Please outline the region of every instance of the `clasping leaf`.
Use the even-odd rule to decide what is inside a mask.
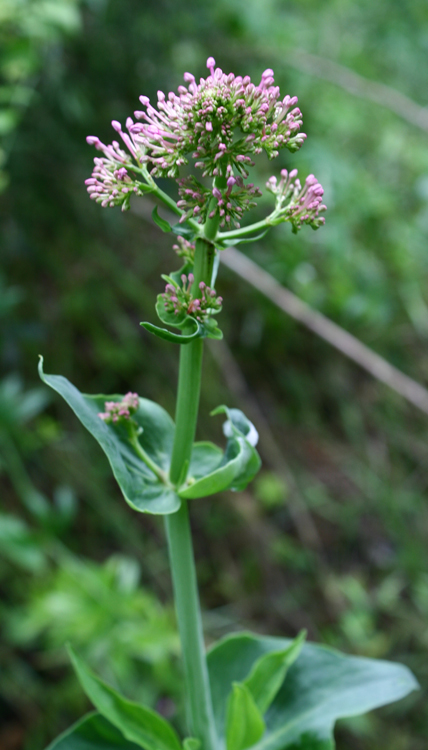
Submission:
[[[189,480],[178,492],[179,496],[188,499],[194,499],[208,496],[227,489],[238,490],[243,490],[259,470],[261,463],[260,458],[254,446],[257,442],[258,436],[257,432],[252,424],[240,410],[220,405],[212,414],[226,413],[228,417],[223,429],[228,440],[224,454],[217,446],[207,442],[194,444],[189,471]]]
[[[134,510],[156,514],[167,514],[175,512],[180,506],[180,500],[174,489],[167,481],[175,427],[171,418],[163,408],[148,399],[140,398],[138,411],[132,417],[141,429],[141,433],[138,438],[140,446],[152,462],[165,477],[165,481],[161,481],[136,453],[131,444],[126,430],[122,427],[107,424],[97,415],[104,411],[105,401],[119,401],[123,397],[116,395],[82,395],[65,377],[54,375],[46,375],[43,370],[43,359],[39,364],[39,373],[42,380],[65,399],[81,422],[95,438],[107,456],[113,472],[126,501]]]

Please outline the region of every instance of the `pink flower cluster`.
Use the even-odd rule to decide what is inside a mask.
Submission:
[[[187,276],[183,273],[181,277],[182,287],[168,283],[165,288],[165,292],[160,296],[163,300],[166,312],[173,313],[177,316],[189,316],[193,317],[200,322],[202,322],[211,315],[218,313],[221,309],[223,300],[220,296],[216,297],[216,291],[207,286],[202,280],[199,284],[199,288],[202,295],[198,298],[193,297],[191,290],[194,282],[194,277],[191,273]]]
[[[324,191],[321,185],[312,174],[307,177],[303,189],[297,175],[299,171],[295,169],[289,172],[285,168],[281,172],[281,179],[278,184],[275,176],[271,177],[266,184],[267,189],[276,196],[276,209],[279,221],[289,221],[292,225],[293,231],[297,232],[305,222],[315,230],[325,223],[325,218],[319,214],[326,210],[326,206],[322,203],[322,199]]]
[[[245,211],[249,210],[257,205],[253,198],[261,196],[261,191],[251,183],[245,185],[241,175],[235,176],[231,175],[232,169],[228,167],[229,177],[223,180],[226,186],[222,189],[216,186],[211,190],[205,187],[192,175],[186,178],[178,180],[180,199],[177,204],[183,211],[180,223],[191,217],[196,218],[201,225],[209,218],[213,218],[218,210],[221,227],[229,227],[233,224],[240,228],[240,221]]]
[[[123,211],[129,209],[130,197],[132,193],[139,195],[143,194],[140,184],[131,171],[134,166],[131,158],[128,153],[121,149],[119,144],[116,140],[110,145],[104,145],[97,136],[87,136],[87,142],[103,153],[104,157],[95,157],[92,176],[85,181],[90,198],[101,204],[102,207],[108,207],[121,206]]]
[[[160,177],[177,177],[179,167],[187,163],[189,152],[196,161],[196,167],[201,168],[204,176],[226,175],[226,170],[229,165],[243,176],[248,177],[247,167],[252,165],[252,156],[265,151],[270,158],[277,156],[280,149],[286,147],[292,151],[298,150],[306,138],[305,134],[299,132],[302,122],[301,111],[296,107],[297,97],[286,96],[281,101],[279,87],[274,85],[274,75],[271,69],[265,70],[258,85],[253,84],[249,76],[242,77],[224,73],[220,68],[215,68],[215,59],[211,57],[206,61],[210,74],[206,79],[201,78],[198,85],[193,74],[185,73],[184,79],[188,86],[179,86],[178,94],[158,92],[157,110],[146,96],[139,97],[146,110],[134,112],[137,123],[126,122],[132,141],[144,151],[143,161],[150,162],[152,175]]]
[[[153,106],[147,96],[139,97],[144,109],[135,111],[134,118],[127,117],[125,133],[120,122],[113,121],[112,125],[121,138],[126,151],[122,149],[117,141],[107,146],[94,136],[89,136],[86,141],[104,153],[96,159],[93,174],[86,182],[90,196],[104,207],[121,205],[123,210],[128,209],[131,193],[142,194],[149,189],[137,176],[145,164],[153,177],[178,178],[180,168],[188,163],[189,155],[195,160],[195,168],[202,170],[202,177],[216,177],[214,189],[205,187],[192,176],[179,181],[179,206],[183,211],[182,221],[193,216],[202,223],[219,211],[221,227],[239,226],[244,212],[256,205],[253,199],[261,194],[257,187],[243,182],[248,176],[248,167],[253,166],[253,156],[264,151],[270,159],[276,157],[281,149],[286,148],[292,152],[299,150],[307,136],[301,132],[302,116],[295,97],[286,96],[281,99],[279,87],[274,85],[274,75],[271,69],[264,70],[259,84],[254,84],[249,76],[242,77],[224,73],[211,56],[207,61],[208,76],[197,81],[191,73],[184,73],[185,85],[179,86],[177,93],[171,92],[167,96],[159,90],[157,97],[157,106]]]
[[[105,402],[105,412],[98,413],[98,417],[108,424],[114,423],[115,424],[122,421],[129,420],[132,414],[133,414],[139,409],[139,398],[137,393],[128,392],[120,402],[109,401]]]

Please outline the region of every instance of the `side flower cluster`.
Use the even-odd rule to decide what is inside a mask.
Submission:
[[[98,413],[98,417],[108,424],[124,422],[129,421],[131,417],[139,408],[139,398],[137,393],[128,392],[120,402],[109,401],[105,402],[105,412]]]
[[[90,198],[101,204],[102,207],[109,207],[120,206],[122,211],[130,209],[130,194],[143,195],[145,191],[141,183],[132,172],[136,167],[130,155],[120,147],[119,141],[115,141],[110,145],[105,145],[97,136],[87,136],[87,142],[103,153],[104,157],[95,157],[92,176],[85,181]],[[119,126],[119,131],[125,138],[125,143],[128,147],[132,145],[129,138],[121,132],[120,124],[114,121],[114,125]],[[134,159],[138,158],[134,147],[131,153]]]
[[[319,215],[326,210],[326,206],[322,203],[322,199],[324,191],[321,185],[312,174],[307,177],[303,189],[297,175],[299,171],[295,169],[289,172],[285,168],[281,173],[281,179],[278,184],[276,176],[271,177],[266,184],[267,189],[276,196],[276,207],[275,212],[278,222],[287,221],[291,223],[293,232],[297,232],[303,224],[307,224],[315,230],[325,223],[325,218]]]
[[[222,297],[216,295],[216,291],[201,281],[199,285],[201,296],[197,298],[193,297],[191,290],[194,281],[194,277],[191,273],[187,276],[183,273],[181,277],[182,287],[168,283],[165,288],[165,292],[161,296],[167,313],[172,313],[177,316],[190,316],[202,323],[210,316],[221,311],[222,303]]]
[[[254,198],[261,196],[261,191],[251,183],[246,185],[240,176],[230,176],[224,181],[226,185],[223,190],[215,186],[212,190],[205,188],[193,175],[185,178],[178,180],[180,199],[177,204],[183,211],[180,223],[191,217],[196,219],[202,224],[206,222],[208,218],[213,218],[218,210],[221,227],[229,227],[233,224],[239,228],[241,219],[245,211],[249,210],[256,205]],[[237,188],[232,192],[233,187]]]

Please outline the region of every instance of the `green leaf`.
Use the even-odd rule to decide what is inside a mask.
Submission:
[[[47,562],[43,541],[34,531],[30,529],[24,520],[14,515],[0,512],[0,555],[8,559],[14,564],[33,573],[39,573],[45,569]]]
[[[172,228],[170,224],[166,220],[159,216],[157,206],[153,209],[152,216],[152,217],[154,221],[157,225],[164,233],[168,233],[171,232]]]
[[[223,333],[217,324],[216,320],[212,317],[205,320],[202,324],[202,336],[205,337],[220,340],[223,338]]]
[[[162,294],[157,296],[157,301],[155,306],[156,312],[161,322],[165,324],[173,327],[182,328],[188,324],[189,320],[193,321],[194,319],[187,315],[185,311],[182,311],[180,314],[176,315],[175,312],[170,312],[166,310],[164,300]]]
[[[242,435],[252,446],[256,446],[259,438],[257,430],[244,414],[243,412],[238,409],[231,409],[224,405],[222,405],[211,411],[211,416],[217,415],[221,413],[225,413],[229,419],[223,424],[223,431],[226,437],[238,436]]]
[[[225,453],[222,457],[220,465],[209,474],[198,479],[192,473],[192,465],[197,474],[202,473],[197,463],[197,457],[192,455],[188,484],[178,491],[179,496],[188,499],[195,499],[205,497],[227,489],[243,489],[241,478],[249,472],[254,476],[260,464],[260,459],[252,446],[242,437],[228,442]],[[249,482],[245,481],[244,487]]]
[[[189,335],[183,334],[176,334],[164,328],[161,328],[148,322],[141,322],[140,325],[144,327],[149,332],[163,339],[172,343],[176,343],[181,345],[189,343],[197,338],[201,337],[203,332],[202,326],[194,319],[189,317],[188,320],[192,322],[195,325],[196,329],[194,333]]]
[[[201,741],[199,739],[192,737],[188,737],[183,740],[183,749],[186,750],[200,750],[201,745]]]
[[[290,666],[295,662],[301,651],[306,635],[306,631],[303,631],[291,644],[282,649],[262,655],[255,663],[252,668],[250,673],[243,683],[250,691],[258,708],[263,715],[266,712],[274,699],[284,681],[287,672]]]
[[[180,285],[181,281],[181,277],[183,274],[187,276],[193,272],[193,263],[186,262],[181,268],[176,271],[170,273],[169,276],[174,284]]]
[[[256,235],[249,237],[245,237],[227,240],[228,239],[222,240],[220,237],[220,240],[216,241],[216,246],[221,250],[226,248],[230,246],[236,246],[240,244],[255,242],[261,239],[266,235],[269,230],[269,226],[267,229],[260,233]]]
[[[140,750],[140,746],[128,741],[119,730],[99,713],[91,713],[80,720],[68,729],[52,742],[46,750]]]
[[[403,665],[365,658],[346,656],[333,649],[305,643],[298,658],[290,668],[283,685],[277,694],[266,715],[266,733],[255,747],[259,750],[334,750],[333,730],[336,719],[363,714],[378,707],[398,700],[418,688],[418,683],[408,669]],[[219,735],[224,737],[226,717],[226,698],[234,682],[244,682],[259,659],[265,655],[291,646],[293,642],[289,639],[261,637],[248,633],[227,637],[214,646],[207,656],[215,718]]]
[[[173,233],[179,236],[183,236],[190,241],[195,239],[195,230],[191,227],[183,223],[178,223],[171,226],[171,229]]]
[[[135,743],[146,750],[181,750],[181,744],[175,731],[167,721],[153,710],[128,700],[93,674],[79,657],[69,648],[69,652],[73,665],[83,689],[88,697],[100,713],[123,734],[126,739]]]
[[[160,320],[165,324],[174,327],[182,329],[190,325],[194,326],[196,323],[197,329],[196,334],[192,334],[192,338],[203,337],[218,339],[223,339],[223,332],[218,328],[217,323],[213,317],[208,318],[201,323],[191,316],[187,315],[184,310],[176,316],[175,312],[166,311],[164,301],[162,295],[158,295],[155,309]],[[160,336],[160,331],[169,332],[164,329],[157,328],[150,324],[142,323],[144,327]],[[172,340],[176,343],[188,343],[185,341],[181,341],[179,336],[170,335],[174,337],[167,340]],[[171,276],[171,281],[176,282]],[[163,334],[163,338],[167,337]]]
[[[120,395],[100,395],[92,396],[81,394],[65,377],[54,375],[46,375],[43,371],[43,359],[39,364],[39,373],[42,380],[62,396],[82,423],[98,442],[106,455],[126,501],[134,510],[156,514],[166,514],[175,512],[180,506],[180,499],[173,489],[160,481],[136,454],[129,442],[125,428],[106,424],[98,417],[98,413],[103,412],[105,401],[122,399]],[[140,398],[140,406],[133,418],[143,430],[139,438],[140,444],[151,460],[164,472],[168,472],[174,435],[174,423],[165,410],[155,403],[147,399]]]
[[[226,729],[226,746],[227,750],[245,750],[256,743],[263,736],[265,729],[265,724],[262,716],[253,698],[249,689],[242,683],[235,682],[232,687],[232,691],[229,697],[227,708]]]
[[[211,443],[194,443],[187,483],[178,492],[179,496],[188,499],[196,499],[211,495],[226,489],[243,490],[253,478],[259,469],[261,464],[260,458],[254,446],[258,438],[257,432],[252,424],[240,410],[220,406],[212,414],[227,413],[228,419],[223,428],[228,440],[224,454],[215,446]]]

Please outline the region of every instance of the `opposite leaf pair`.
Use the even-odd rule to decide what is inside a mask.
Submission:
[[[132,416],[138,431],[138,443],[133,447],[129,432],[123,424],[111,425],[100,419],[99,414],[105,412],[105,402],[121,401],[122,396],[116,395],[108,396],[102,395],[90,396],[82,394],[64,377],[44,374],[42,359],[38,368],[42,380],[61,395],[73,410],[79,419],[102,447],[110,463],[114,475],[128,504],[135,510],[155,514],[169,514],[179,510],[181,498],[190,499],[205,497],[227,489],[243,490],[260,468],[260,459],[255,448],[258,436],[254,427],[239,410],[220,406],[213,414],[226,413],[228,419],[223,428],[228,439],[225,452],[210,442],[198,442],[194,444],[187,476],[177,488],[168,481],[168,476],[175,429],[172,419],[162,407],[147,399],[139,398],[139,409]]]
[[[258,636],[247,632],[225,637],[209,651],[207,660],[219,750],[245,750],[251,746],[260,750],[334,750],[333,730],[336,719],[359,715],[403,697],[419,686],[407,667],[385,661],[345,656],[332,649],[303,642],[304,634],[293,640]],[[48,750],[166,750],[199,750],[199,740],[187,737],[182,744],[174,728],[162,717],[151,709],[129,701],[99,679],[72,653],[72,659],[83,689],[99,712],[89,714],[53,742]]]

